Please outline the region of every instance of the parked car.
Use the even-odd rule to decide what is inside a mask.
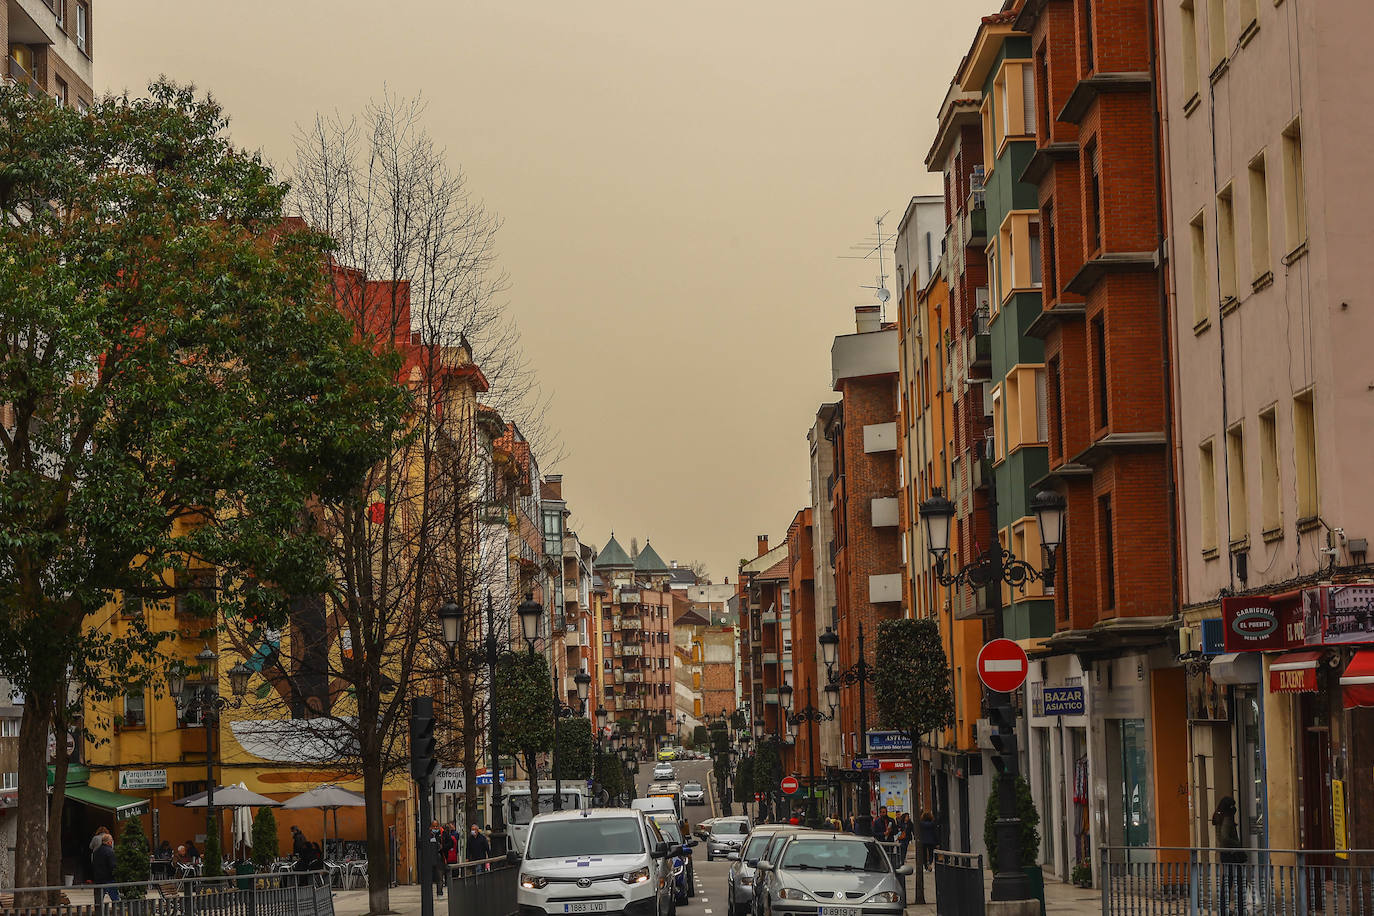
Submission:
[[[674,881],[676,892],[675,905],[685,905],[696,893],[695,875],[692,850],[700,842],[694,838],[684,838],[681,831],[681,826],[671,811],[648,812],[648,817],[652,820],[669,843],[681,847],[681,852],[674,857]]]
[[[694,782],[683,783],[682,792],[685,805],[705,805],[706,801],[705,792],[702,784]]]
[[[700,839],[705,840],[709,837],[710,827],[718,818],[708,818],[699,822],[693,832]]]
[[[806,831],[786,837],[770,854],[777,858],[760,860],[757,867],[762,879],[755,886],[755,910],[764,916],[815,915],[818,909],[825,916],[902,916],[906,902],[903,877],[914,870],[906,865],[894,869],[885,850],[874,839],[843,833]],[[828,906],[827,901],[833,901],[838,905]]]
[[[749,833],[748,818],[740,816],[730,817],[720,817],[713,820],[710,833],[706,839],[708,861],[740,852]]]
[[[796,832],[803,828],[784,825],[764,825],[756,828],[747,835],[739,852],[731,852],[727,856],[732,862],[727,878],[728,888],[727,904],[728,916],[746,916],[751,912],[754,895],[754,882],[756,875],[756,867],[760,857],[774,837],[780,834]]]
[[[657,826],[640,811],[621,809],[588,809],[536,815],[531,824],[518,879],[517,900],[519,916],[549,916],[557,914],[616,913],[626,916],[671,916],[674,912],[672,861],[683,849],[667,841]]]
[[[782,848],[793,834],[803,832],[806,828],[793,825],[783,825],[766,841],[755,862],[753,878],[753,894],[750,912],[755,916],[764,916],[767,897],[767,885],[768,875],[766,871],[758,867],[759,862],[777,862]]]

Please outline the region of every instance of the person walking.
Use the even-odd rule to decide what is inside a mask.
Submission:
[[[904,812],[898,816],[896,827],[896,841],[898,845],[897,856],[897,864],[903,864],[906,860],[913,835],[913,825],[910,813]]]
[[[1237,804],[1231,796],[1224,796],[1220,800],[1211,820],[1216,832],[1216,842],[1220,850],[1220,910],[1223,915],[1228,913],[1228,897],[1234,898],[1234,913],[1238,916],[1243,916],[1245,909],[1244,865],[1247,860],[1236,822]]]
[[[99,826],[89,841],[87,866],[91,871],[92,881],[94,878],[93,867],[93,862],[95,854],[103,844],[103,837],[110,834],[109,828],[105,826]]]
[[[465,860],[470,862],[483,860],[491,857],[491,847],[488,839],[477,824],[471,824],[465,847]]]
[[[292,851],[299,862],[307,855],[309,847],[309,842],[298,826],[293,825],[289,828],[292,836]]]
[[[429,841],[430,843],[432,870],[432,880],[435,886],[435,897],[443,897],[445,888],[445,868],[443,856],[443,832],[438,821],[434,820],[431,824]]]
[[[118,902],[120,898],[118,889],[113,885],[116,865],[116,859],[113,842],[113,836],[107,831],[100,835],[101,843],[94,851],[92,857],[92,881],[95,886],[95,906],[102,907],[104,899],[107,894],[112,902]]]
[[[923,867],[928,871],[933,868],[933,855],[939,844],[939,834],[938,825],[931,811],[927,810],[923,812],[918,831],[919,853]]]

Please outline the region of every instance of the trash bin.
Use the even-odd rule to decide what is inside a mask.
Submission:
[[[256,873],[256,868],[254,863],[250,861],[240,861],[235,864],[235,873],[238,875],[252,875]],[[236,882],[238,889],[244,891],[252,890],[253,883],[251,878],[239,878]]]

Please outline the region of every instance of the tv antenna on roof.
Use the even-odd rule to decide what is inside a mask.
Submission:
[[[875,234],[867,237],[863,243],[851,246],[851,250],[863,253],[859,254],[840,256],[847,259],[871,260],[876,254],[878,263],[877,285],[861,285],[865,289],[873,290],[880,307],[880,318],[885,321],[885,306],[892,296],[886,286],[885,259],[885,251],[894,239],[883,231],[883,222],[891,211],[886,211],[875,218]]]

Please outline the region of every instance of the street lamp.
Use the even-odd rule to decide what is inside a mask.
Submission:
[[[552,708],[554,727],[551,755],[554,774],[554,811],[563,811],[563,804],[561,792],[561,772],[558,765],[559,723],[561,719],[580,717],[585,710],[591,677],[583,670],[573,677],[580,703],[578,709],[563,703],[559,696],[560,681],[557,668],[555,664],[552,668],[553,698]],[[522,627],[524,622],[524,612],[522,603]],[[537,804],[533,810],[537,811]]]
[[[450,596],[441,606],[438,611],[438,615],[442,624],[443,638],[452,658],[460,640],[462,616],[462,609]]]
[[[831,707],[829,713],[823,712],[812,703],[798,710],[787,718],[789,731],[795,744],[801,722],[808,723],[808,804],[807,808],[808,826],[815,827],[819,826],[819,818],[816,806],[815,790],[816,784],[815,764],[816,760],[816,746],[815,727],[817,722],[833,720],[838,701],[839,687],[832,683],[826,686],[827,701]],[[807,697],[812,696],[812,685],[808,680],[807,687]],[[792,694],[789,689],[789,701]],[[831,702],[833,692],[834,702]]]
[[[1066,503],[1063,496],[1055,491],[1045,490],[1037,493],[1030,499],[1030,506],[1039,526],[1045,561],[1042,569],[1036,568],[996,542],[956,573],[950,573],[947,568],[951,528],[955,513],[954,503],[939,493],[922,502],[919,511],[929,552],[935,564],[934,571],[937,580],[946,587],[969,585],[981,588],[1000,581],[1023,591],[1029,581],[1042,580],[1048,588],[1053,586],[1056,554],[1062,540]]]
[[[867,718],[866,685],[875,681],[875,671],[865,658],[864,649],[865,638],[863,625],[860,620],[857,630],[857,660],[845,670],[838,672],[833,670],[834,658],[838,654],[826,646],[838,647],[838,636],[829,630],[820,637],[823,658],[827,659],[828,678],[834,689],[827,688],[827,702],[833,696],[835,701],[834,706],[838,708],[840,687],[859,686],[858,724],[858,754],[862,755],[867,749]],[[855,823],[855,832],[861,835],[871,835],[872,829],[871,804],[871,783],[866,771],[862,771],[862,788],[859,793],[859,808]]]
[[[527,592],[525,598],[517,608],[517,614],[519,618],[522,636],[530,652],[534,652],[534,643],[540,636],[540,619],[544,610],[541,604],[534,601],[532,592]]]
[[[206,797],[206,817],[207,837],[218,819],[214,803],[215,775],[215,739],[221,712],[228,708],[241,708],[252,671],[241,661],[235,664],[228,673],[233,701],[219,695],[218,687],[217,654],[206,644],[201,652],[196,655],[197,670],[203,678],[201,689],[186,698],[185,711],[197,713],[205,730],[207,790]],[[183,661],[175,660],[169,665],[166,675],[169,692],[179,707],[184,696],[187,679],[187,668]]]

